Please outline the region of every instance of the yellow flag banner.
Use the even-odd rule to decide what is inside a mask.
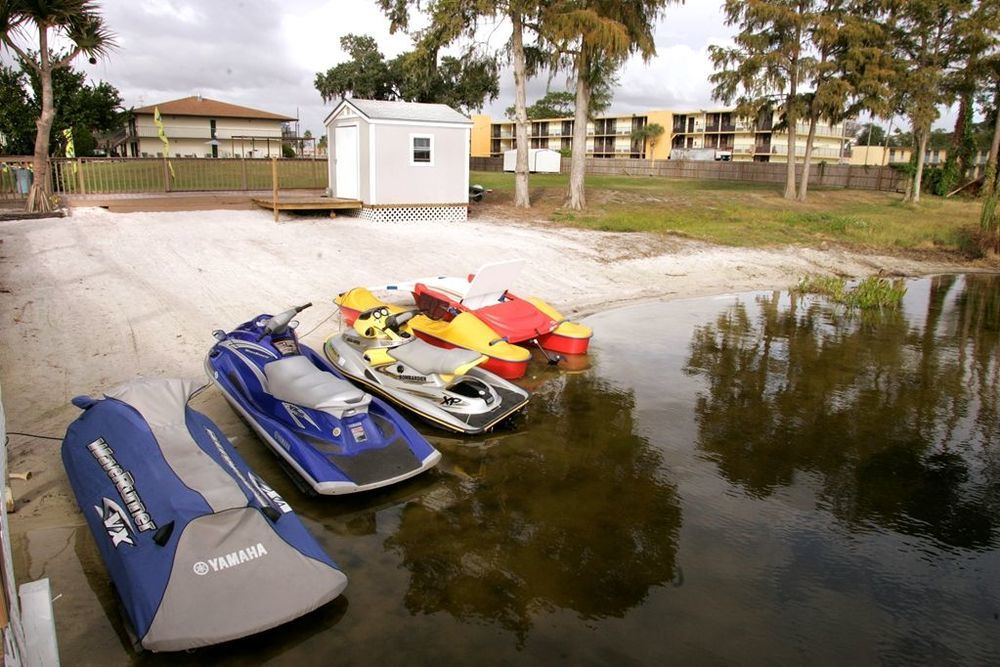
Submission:
[[[157,128],[158,135],[164,146],[164,156],[167,161],[167,165],[171,176],[171,178],[176,178],[172,165],[169,159],[169,141],[166,135],[165,129],[158,107],[154,107],[154,122]]]
[[[75,146],[73,136],[72,128],[66,128],[61,131],[66,141],[65,152],[65,157],[69,159],[75,158]],[[77,173],[77,165],[74,161],[72,164],[73,173]]]

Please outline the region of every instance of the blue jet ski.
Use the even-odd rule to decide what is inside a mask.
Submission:
[[[217,341],[206,357],[206,371],[233,407],[293,472],[305,483],[305,491],[328,495],[356,493],[393,484],[415,476],[437,464],[441,456],[401,415],[383,401],[356,388],[319,354],[297,341],[294,316],[312,304],[306,304],[275,315],[262,314],[228,333],[217,329],[213,334]]]

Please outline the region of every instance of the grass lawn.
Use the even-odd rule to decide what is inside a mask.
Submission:
[[[792,244],[816,246],[825,242],[881,251],[904,250],[932,250],[974,254],[972,238],[977,229],[981,202],[965,198],[946,199],[924,194],[918,206],[903,204],[901,194],[839,189],[811,189],[806,204],[783,200],[781,185],[621,176],[587,176],[587,209],[581,212],[561,208],[567,191],[568,174],[532,174],[529,181],[533,215],[574,226],[611,231],[673,234],[723,245],[755,247]],[[472,172],[470,181],[494,190],[487,197],[488,206],[502,208],[512,215],[514,176],[508,173]]]

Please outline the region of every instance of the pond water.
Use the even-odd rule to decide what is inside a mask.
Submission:
[[[304,499],[252,442],[240,441],[240,450],[289,500],[351,579],[343,598],[305,618],[256,637],[184,656],[185,661],[218,664],[401,664],[512,664],[560,660],[576,664],[731,663],[1000,663],[1000,278],[983,274],[910,280],[902,311],[854,317],[818,298],[767,292],[636,306],[588,318],[596,332],[589,370],[572,373],[537,366],[529,383],[537,393],[517,428],[472,441],[436,440],[445,454],[440,470],[391,491],[344,499]],[[115,633],[121,630],[86,529],[76,535],[76,550]],[[100,661],[169,662],[177,656],[133,655],[122,650]]]

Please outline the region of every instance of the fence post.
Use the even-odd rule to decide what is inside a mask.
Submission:
[[[242,188],[245,192],[249,189],[248,186],[246,160],[245,156],[241,156],[241,176]]]
[[[273,199],[273,205],[274,221],[278,223],[279,217],[278,196],[279,186],[278,175],[277,158],[272,156],[272,177]]]
[[[86,194],[86,190],[85,181],[83,170],[83,161],[79,158],[76,159],[77,175],[78,187],[81,194]]]

